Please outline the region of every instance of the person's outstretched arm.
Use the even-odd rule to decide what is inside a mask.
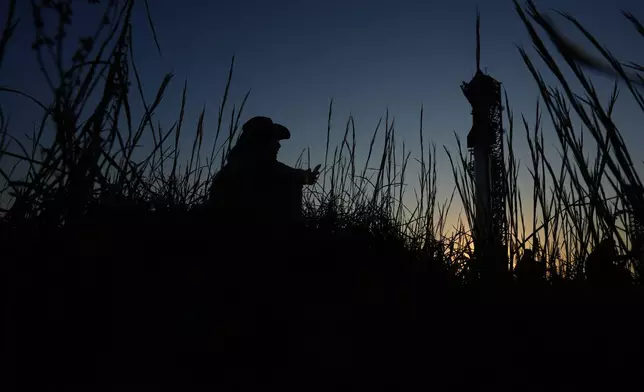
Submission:
[[[312,185],[316,182],[319,175],[318,166],[312,172],[311,168],[306,170],[293,168],[289,166],[278,161],[276,164],[277,165],[276,169],[280,176],[286,177],[290,180],[292,180],[299,184],[304,185]]]

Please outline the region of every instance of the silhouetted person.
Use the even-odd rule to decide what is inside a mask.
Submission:
[[[535,284],[543,280],[545,273],[544,263],[538,262],[534,259],[534,253],[531,249],[526,249],[518,263],[515,271],[518,281],[527,284]]]
[[[277,156],[281,146],[280,140],[290,139],[290,132],[285,126],[274,123],[270,118],[258,116],[250,119],[242,127],[242,132],[237,142],[228,155],[226,164],[214,178],[210,191],[210,204],[217,210],[237,222],[241,220],[265,224],[297,223],[302,217],[302,190],[304,185],[312,185],[317,181],[319,165],[312,171],[293,168],[278,161]]]
[[[631,274],[623,265],[619,265],[614,262],[618,259],[615,241],[611,238],[606,238],[599,243],[591,253],[586,261],[586,272],[587,280],[594,286],[620,286],[630,284],[632,280]]]

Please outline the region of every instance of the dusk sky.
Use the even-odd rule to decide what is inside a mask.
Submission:
[[[231,102],[239,104],[246,91],[252,90],[242,121],[256,115],[268,116],[292,129],[292,138],[284,143],[279,159],[292,165],[301,150],[311,146],[314,164],[323,161],[327,111],[330,98],[336,99],[332,133],[334,145],[340,141],[349,112],[355,116],[359,153],[365,154],[374,128],[387,109],[396,120],[397,138],[418,153],[418,124],[421,104],[425,106],[425,139],[437,143],[440,198],[448,196],[454,185],[442,145],[455,150],[454,130],[464,139],[471,126],[470,106],[460,90],[461,82],[470,80],[475,71],[475,13],[477,2],[481,11],[482,68],[502,83],[508,94],[516,119],[523,112],[532,123],[538,93],[535,83],[519,55],[516,45],[523,45],[534,55],[528,35],[510,0],[486,1],[463,0],[445,1],[311,0],[277,1],[150,1],[152,15],[162,50],[161,57],[156,51],[142,3],[137,10],[135,21],[135,56],[150,101],[165,73],[172,71],[175,77],[157,118],[167,129],[177,117],[184,79],[188,85],[187,130],[195,129],[199,112],[206,106],[206,137],[212,136],[231,56],[237,55]],[[637,0],[592,1],[570,0],[543,0],[535,2],[542,10],[553,8],[572,13],[620,59],[644,63],[643,39],[619,12],[624,9],[644,20],[644,2]],[[22,20],[0,74],[0,84],[21,89],[37,97],[48,97],[31,46],[33,32],[28,1],[19,1],[19,15]],[[641,130],[642,112],[637,109],[624,88],[616,116],[627,143],[640,147],[644,141]],[[30,131],[39,111],[26,100],[0,94],[0,103],[11,118],[11,132],[17,135]],[[95,19],[78,13],[74,17],[75,29],[90,31]],[[598,88],[607,101],[612,79],[602,76],[593,76]],[[515,150],[525,163],[529,159],[524,136],[520,131]],[[564,32],[572,31],[560,17],[555,19]],[[534,54],[535,63],[549,77],[543,65]],[[557,147],[558,142],[552,138],[545,142]],[[205,143],[204,153],[210,150],[210,143]],[[580,34],[570,34],[576,41]],[[4,14],[6,0],[0,8]]]

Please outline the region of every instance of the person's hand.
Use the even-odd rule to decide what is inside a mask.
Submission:
[[[305,185],[313,185],[316,183],[320,173],[319,170],[321,165],[319,164],[312,169],[314,170],[308,169],[304,171],[305,177]]]

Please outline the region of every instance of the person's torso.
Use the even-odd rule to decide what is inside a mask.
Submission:
[[[302,198],[302,184],[298,182],[295,170],[276,161],[272,163],[260,164],[237,162],[225,166],[215,177],[211,191],[211,199],[221,208],[229,213],[244,216],[249,216],[259,219],[278,221],[292,219],[300,215]]]

